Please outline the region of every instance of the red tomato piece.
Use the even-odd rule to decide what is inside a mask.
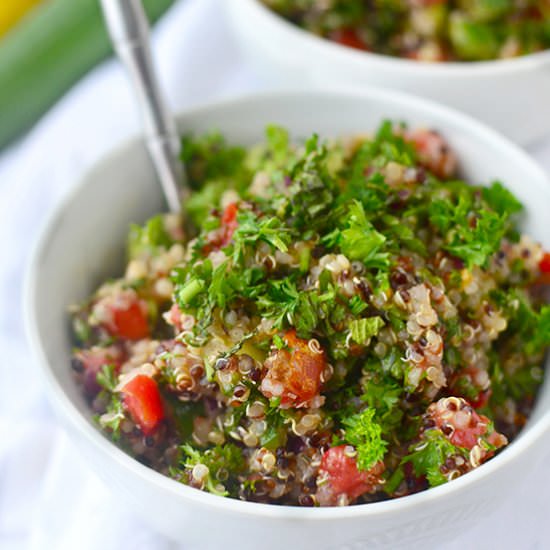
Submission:
[[[453,445],[469,449],[472,449],[477,443],[479,436],[484,435],[487,430],[487,424],[482,421],[472,423],[472,425],[467,428],[463,428],[455,429],[455,432],[451,435],[450,440]],[[475,413],[479,420],[482,419]]]
[[[356,49],[363,50],[367,50],[365,43],[361,39],[358,35],[357,31],[352,28],[345,28],[334,31],[330,36],[330,39],[338,44]]]
[[[281,398],[280,407],[285,408],[305,406],[320,393],[322,371],[327,367],[327,359],[323,350],[310,347],[308,340],[297,337],[295,329],[293,329],[286,332],[283,339],[287,347],[276,351],[267,359],[264,365],[268,371],[260,384],[260,390],[267,398]]]
[[[108,323],[107,328],[112,335],[129,340],[137,340],[145,338],[149,336],[149,329],[146,312],[148,307],[145,302],[137,298],[126,302],[117,303],[111,307],[112,316],[112,320]]]
[[[543,256],[539,263],[539,268],[541,272],[546,274],[550,274],[550,252],[546,252]]]
[[[453,394],[467,399],[472,407],[479,409],[486,406],[492,394],[492,390],[489,386],[489,377],[486,371],[480,369],[474,366],[468,366],[455,375],[452,380],[450,386]],[[470,396],[475,395],[475,397]]]
[[[221,247],[227,246],[230,242],[232,238],[234,232],[238,226],[237,218],[238,208],[236,203],[230,203],[225,209],[221,219],[223,231]]]
[[[222,215],[222,225],[226,226],[235,222],[236,222],[236,219],[238,211],[237,203],[232,203],[228,204],[224,211]]]
[[[182,331],[181,311],[177,304],[173,304],[168,312],[164,316],[165,320],[176,329],[177,333]]]
[[[347,445],[342,445],[328,449],[325,453],[322,458],[319,470],[322,475],[326,475],[335,500],[344,493],[351,500],[355,499],[366,492],[372,492],[377,484],[380,482],[380,476],[384,469],[383,463],[379,462],[373,466],[370,470],[364,471],[360,471],[357,467],[356,458],[353,456],[354,448]]]
[[[488,403],[492,394],[492,389],[488,389],[480,392],[474,400],[471,400],[471,404],[475,409],[479,409],[485,407]]]
[[[489,419],[483,415],[479,415],[469,403],[462,398],[456,397],[451,397],[447,398],[442,398],[437,402],[432,404],[428,409],[429,413],[435,422],[437,427],[443,431],[453,445],[469,449],[471,449],[477,444],[479,437],[487,433],[489,423]]]
[[[210,232],[207,237],[207,242],[203,248],[203,253],[207,255],[214,250],[217,250],[226,246],[231,242],[234,233],[238,226],[237,216],[238,212],[238,208],[237,203],[230,203],[225,209],[220,218],[221,223],[220,227]]]
[[[438,177],[442,179],[447,179],[453,175],[457,167],[457,159],[441,135],[435,131],[419,129],[408,133],[407,138],[414,146],[418,155],[418,160]]]
[[[160,422],[164,417],[164,410],[160,393],[156,382],[150,377],[146,375],[140,374],[133,378],[122,388],[123,402],[133,420],[145,435],[149,435],[154,432]]]

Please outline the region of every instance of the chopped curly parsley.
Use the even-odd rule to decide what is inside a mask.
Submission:
[[[458,453],[464,455],[464,451],[456,447],[438,430],[430,430],[426,432],[424,440],[421,443],[411,447],[411,453],[404,458],[403,463],[411,463],[417,476],[426,476],[431,487],[444,484],[447,480],[441,471],[441,467],[447,458],[452,457]]]
[[[268,126],[264,142],[250,148],[232,145],[218,134],[183,139],[183,155],[193,192],[185,206],[191,227],[176,227],[173,217],[158,215],[140,227],[131,226],[128,244],[129,265],[123,278],[108,281],[75,312],[74,325],[82,348],[75,351],[73,367],[102,429],[139,460],[185,484],[218,495],[260,502],[312,506],[351,504],[401,496],[449,481],[488,460],[516,436],[530,413],[544,374],[543,359],[550,342],[550,309],[543,248],[517,231],[522,206],[502,182],[476,185],[457,179],[457,160],[439,133],[385,121],[372,136],[329,141],[316,135],[295,142],[284,128]]]
[[[344,440],[355,447],[357,452],[357,465],[360,470],[368,470],[374,466],[377,462],[383,459],[388,443],[382,439],[382,429],[378,423],[374,420],[376,413],[374,409],[367,408],[360,413],[349,417],[343,421],[344,429]]]
[[[181,448],[182,455],[181,464],[185,469],[190,470],[190,475],[193,476],[193,471],[200,482],[204,484],[205,489],[209,492],[221,496],[226,496],[230,494],[228,489],[224,484],[230,471],[236,473],[244,469],[244,462],[242,454],[239,448],[233,444],[218,445],[202,452],[188,444],[184,444]],[[202,468],[197,470],[194,468],[198,466]]]

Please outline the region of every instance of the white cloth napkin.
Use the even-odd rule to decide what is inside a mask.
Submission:
[[[186,549],[185,541],[173,542],[151,530],[122,506],[90,470],[57,424],[51,412],[35,369],[24,332],[21,307],[23,275],[30,250],[48,213],[86,170],[109,149],[139,129],[139,116],[124,74],[116,62],[110,60],[94,71],[76,87],[22,140],[0,155],[0,249],[3,255],[0,274],[0,548],[7,550],[24,549],[37,550]],[[158,25],[154,33],[154,50],[162,85],[174,110],[180,110],[195,103],[262,88],[266,86],[243,61],[227,29],[221,13],[221,0],[180,0]],[[523,488],[499,513],[442,548],[449,550],[464,548],[540,549],[550,547],[550,523],[546,520],[550,502],[550,475],[542,465],[537,471],[517,473],[524,478]],[[550,170],[550,139],[530,150]]]

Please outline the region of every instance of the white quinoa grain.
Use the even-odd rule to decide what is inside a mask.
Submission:
[[[308,347],[312,353],[317,354],[322,354],[323,350],[318,340],[316,339],[310,339],[308,342]]]
[[[256,401],[247,405],[246,410],[246,415],[250,418],[254,419],[263,418],[265,415],[265,406],[261,401]]]
[[[242,438],[243,443],[248,447],[254,448],[258,445],[259,441],[258,437],[255,434],[248,432]]]
[[[158,296],[166,299],[170,298],[173,292],[173,285],[169,278],[164,277],[157,280],[154,285],[154,290],[157,295]]]
[[[135,259],[130,261],[126,269],[125,277],[127,280],[134,281],[146,278],[148,274],[147,267],[146,263],[141,260]]]
[[[266,452],[262,458],[261,463],[263,470],[269,473],[272,471],[276,463],[276,459],[274,455],[270,452]]]
[[[177,243],[171,246],[168,252],[170,258],[174,265],[182,261],[184,257],[184,248],[181,244]]]

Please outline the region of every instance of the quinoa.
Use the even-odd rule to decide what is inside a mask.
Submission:
[[[527,420],[544,374],[541,366],[550,340],[550,255],[515,227],[522,205],[499,181],[480,187],[457,179],[458,159],[439,133],[386,121],[373,136],[323,142],[315,135],[303,143],[293,143],[284,128],[267,127],[265,143],[249,148],[228,145],[219,134],[183,139],[183,156],[194,191],[186,205],[186,227],[174,215],[156,215],[143,226],[130,227],[127,269],[122,277],[104,282],[86,302],[71,309],[77,345],[71,366],[101,430],[142,463],[186,485],[218,495],[264,503],[310,506],[349,505],[405,496],[452,480],[482,465],[512,441]]]
[[[261,0],[264,4],[291,22],[315,34],[352,48],[416,60],[432,62],[453,61],[475,61],[516,57],[550,48],[550,3],[538,0],[313,0]]]

